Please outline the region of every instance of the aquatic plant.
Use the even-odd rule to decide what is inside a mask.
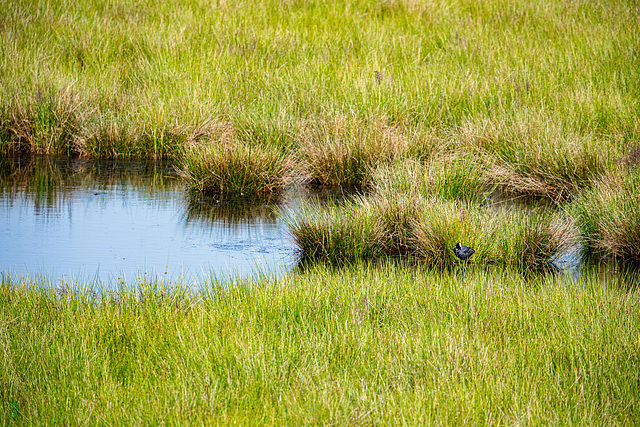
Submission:
[[[496,264],[529,271],[542,271],[551,269],[554,258],[575,243],[575,233],[571,223],[555,213],[544,210],[533,210],[520,206],[487,206],[483,207],[457,202],[442,202],[434,201],[413,226],[417,257],[440,267],[451,267],[457,263],[452,250],[456,242],[463,242],[477,250],[471,263],[480,264]]]
[[[491,229],[490,224],[484,223],[485,218],[479,207],[470,206],[464,203],[453,201],[445,201],[434,198],[425,203],[425,208],[411,225],[413,237],[412,242],[415,247],[416,257],[426,264],[441,268],[450,268],[460,263],[453,250],[456,243],[463,241],[467,245],[475,248],[477,253],[474,257],[473,263],[485,263],[490,246],[495,242],[490,238]]]
[[[185,126],[174,126],[155,129],[146,129],[128,120],[123,116],[116,120],[98,120],[84,127],[74,138],[74,147],[79,156],[97,159],[144,159],[157,160],[170,159],[175,160],[185,145],[205,141],[209,135],[201,132],[201,127],[189,128]]]
[[[553,263],[557,257],[576,245],[578,241],[578,233],[574,223],[561,212],[541,208],[535,209],[519,207],[499,209],[494,220],[494,227],[489,238],[493,243],[493,248],[496,252],[496,263],[527,271],[539,272],[554,269]],[[494,216],[487,211],[488,216]]]

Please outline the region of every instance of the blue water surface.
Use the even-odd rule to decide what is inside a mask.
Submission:
[[[119,162],[94,162],[75,159],[5,159],[0,176],[0,271],[16,275],[44,275],[55,280],[78,279],[108,285],[124,281],[134,281],[140,277],[161,277],[192,284],[212,276],[220,278],[284,272],[293,268],[295,261],[295,247],[285,225],[278,215],[279,210],[287,208],[297,196],[286,196],[279,201],[252,203],[224,203],[214,200],[196,200],[188,195],[171,165],[159,163]]]

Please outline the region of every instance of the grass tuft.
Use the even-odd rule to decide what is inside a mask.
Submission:
[[[558,201],[570,199],[580,190],[588,187],[592,181],[611,165],[616,156],[617,151],[612,145],[590,135],[580,135],[566,132],[551,122],[543,122],[537,117],[515,118],[509,122],[490,120],[472,121],[463,126],[459,136],[463,149],[472,151],[485,170],[484,176],[487,185],[518,196],[541,197]]]
[[[182,154],[178,163],[178,171],[192,194],[211,195],[225,197],[249,197],[274,195],[282,190],[291,181],[293,166],[291,159],[279,150],[268,146],[254,146],[244,143],[228,139],[228,136],[222,135],[221,139],[189,145]]]
[[[573,229],[570,224],[551,212],[540,210],[534,211],[521,207],[508,208],[488,206],[484,207],[458,202],[448,202],[434,200],[424,211],[421,217],[413,225],[417,258],[439,267],[449,268],[461,262],[453,254],[453,248],[458,241],[477,250],[469,262],[482,265],[497,264],[531,272],[549,270],[553,268],[552,262],[556,256],[569,248],[575,241]]]
[[[633,268],[640,267],[640,211],[639,207],[640,193],[640,170],[636,167],[626,170],[618,170],[600,179],[594,187],[578,196],[569,208],[569,212],[574,216],[582,237],[586,258],[592,261],[598,261],[608,259],[614,259]]]
[[[75,136],[74,145],[76,152],[81,156],[96,159],[145,159],[158,160],[175,159],[186,144],[197,142],[206,139],[207,134],[202,134],[201,127],[189,128],[185,126],[169,126],[157,129],[149,129],[141,128],[137,125],[123,120],[104,120],[85,127]]]
[[[74,136],[81,125],[83,108],[74,92],[70,89],[56,91],[56,90],[38,87],[31,97],[21,97],[15,96],[1,106],[0,113],[0,154],[36,154],[40,155],[59,154],[69,155],[77,154],[77,148],[73,145]]]
[[[381,244],[383,231],[378,218],[373,212],[370,202],[364,198],[357,198],[340,205],[330,205],[324,208],[312,205],[307,205],[296,215],[285,216],[285,220],[289,226],[289,231],[298,247],[301,262],[324,262],[339,264],[365,259],[374,259],[380,257],[383,253],[383,248]]]
[[[412,149],[412,142],[404,129],[391,125],[382,117],[364,119],[346,115],[338,115],[326,120],[319,120],[304,124],[299,135],[300,157],[306,168],[310,184],[331,187],[362,188],[371,183],[371,171],[378,166],[409,155]]]
[[[394,197],[398,194],[409,194],[415,197],[429,198],[436,197],[446,200],[459,200],[467,202],[483,202],[491,192],[491,188],[486,185],[483,166],[473,156],[460,153],[443,153],[432,156],[426,163],[411,160],[406,160],[378,166],[372,174],[372,182],[371,186],[375,194],[385,197]]]
[[[495,244],[498,253],[497,262],[521,270],[539,272],[554,269],[553,262],[560,254],[565,252],[575,245],[577,241],[577,232],[573,223],[559,213],[544,209],[510,208],[512,209],[502,209],[498,214],[499,218],[496,222],[495,228],[489,237]]]
[[[418,260],[437,268],[450,268],[460,263],[452,251],[457,241],[473,247],[477,250],[470,263],[483,265],[498,264],[530,271],[543,271],[553,269],[552,263],[555,257],[575,243],[575,234],[571,224],[552,212],[540,210],[535,211],[522,207],[505,208],[431,198],[412,197],[404,195],[389,197],[375,195],[367,199],[359,197],[340,206],[336,206],[288,219],[292,235],[301,252],[301,258],[306,261],[320,261],[339,264],[356,260],[369,260],[379,258],[409,258]]]

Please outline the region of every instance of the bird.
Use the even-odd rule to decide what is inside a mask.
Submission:
[[[472,248],[467,246],[462,245],[461,243],[457,243],[454,249],[454,253],[458,258],[466,263],[469,259],[475,252],[476,251]]]

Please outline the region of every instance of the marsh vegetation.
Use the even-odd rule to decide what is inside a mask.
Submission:
[[[521,422],[536,424],[638,424],[639,381],[638,358],[640,324],[637,279],[584,273],[579,286],[559,276],[542,275],[526,278],[514,270],[470,268],[463,281],[459,273],[389,264],[372,266],[357,264],[337,270],[318,266],[276,280],[240,281],[228,289],[212,284],[204,294],[188,293],[176,283],[140,281],[112,293],[95,294],[69,286],[56,291],[44,278],[14,281],[3,275],[0,294],[3,347],[1,369],[4,402],[0,410],[3,421],[19,420],[29,423],[44,419],[57,424],[157,423],[284,424],[392,424],[400,420],[409,424],[511,424]]]
[[[195,296],[165,282],[138,280],[100,298],[77,291],[54,294],[42,278],[2,276],[0,332],[3,354],[0,394],[2,420],[78,423],[193,421],[219,422],[396,424],[638,423],[639,329],[637,283],[632,271],[640,266],[640,11],[636,1],[412,1],[408,0],[196,2],[12,1],[0,2],[0,181],[14,155],[58,155],[96,159],[171,160],[196,208],[202,199],[277,198],[293,184],[351,192],[344,200],[321,206],[308,203],[300,213],[284,215],[305,267],[280,279],[257,279],[224,289],[214,280],[207,295]],[[578,284],[553,272],[555,259],[568,249],[582,255],[584,267]],[[462,278],[452,248],[459,241],[476,249]],[[595,274],[607,264],[610,273]]]

